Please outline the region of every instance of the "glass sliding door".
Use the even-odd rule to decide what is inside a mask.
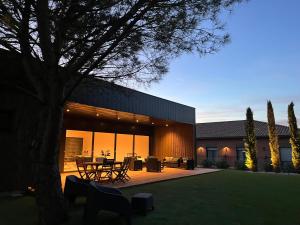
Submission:
[[[94,155],[93,153],[94,159],[92,160],[96,161],[96,158],[99,157],[105,157],[109,159],[113,159],[114,158],[115,140],[115,134],[113,133],[107,133],[99,132],[95,132],[94,135]]]
[[[281,162],[285,163],[293,161],[292,160],[292,149],[290,148],[280,148],[280,158]]]
[[[149,155],[149,136],[135,135],[134,147],[134,151],[135,155],[141,158],[147,158]]]
[[[237,147],[236,150],[237,161],[240,162],[245,162],[246,157],[245,154],[245,149],[242,147]]]
[[[133,152],[133,135],[125,134],[117,134],[116,147],[116,161],[123,161],[125,156],[132,156]]]
[[[70,171],[76,171],[77,169],[75,160],[76,156],[91,157],[92,155],[92,146],[93,132],[88,131],[68,130],[66,132],[65,150],[64,155],[64,170],[65,172]]]
[[[218,154],[218,149],[214,147],[210,147],[206,149],[207,156],[207,160],[214,162],[218,161],[217,160]]]
[[[126,134],[101,132],[84,131],[76,130],[67,130],[66,135],[64,157],[64,172],[75,171],[77,170],[76,161],[75,163],[76,156],[87,157],[93,157],[93,161],[96,161],[96,158],[101,157],[105,157],[109,159],[114,159],[117,161],[123,161],[125,156],[131,156],[135,155],[141,158],[147,158],[149,155],[149,136],[141,135]]]

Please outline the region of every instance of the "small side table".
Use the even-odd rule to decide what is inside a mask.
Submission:
[[[185,162],[180,164],[180,168],[188,170],[194,170],[194,166],[195,168],[194,164],[194,160],[193,159],[189,159]]]
[[[152,193],[136,193],[132,198],[131,204],[132,206],[133,211],[141,213],[144,215],[146,215],[147,211],[152,210],[154,210],[154,204],[153,197]]]
[[[135,159],[131,160],[129,167],[129,171],[130,170],[136,171],[141,170],[143,169],[142,160],[133,160]]]
[[[193,159],[189,159],[188,161],[187,159],[187,164],[186,169],[189,170],[194,170],[194,166],[195,168],[194,164],[194,160]]]

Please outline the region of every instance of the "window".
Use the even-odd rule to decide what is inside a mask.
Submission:
[[[142,158],[147,158],[149,155],[149,136],[135,135],[134,150],[135,155]]]
[[[237,161],[242,162],[244,162],[246,158],[245,153],[245,149],[242,147],[237,147],[236,149],[236,153]]]
[[[93,161],[96,161],[96,158],[101,157],[105,157],[109,159],[114,159],[117,161],[123,161],[125,156],[133,156],[133,154],[142,158],[147,158],[149,155],[149,136],[128,134],[120,134],[101,132],[84,131],[76,130],[67,130],[66,133],[65,149],[64,154],[64,172],[77,171],[76,160],[75,162],[76,156],[87,157],[93,157]]]
[[[94,159],[95,161],[97,157],[105,157],[111,159],[115,158],[114,157],[115,134],[113,133],[95,132],[94,135]]]
[[[68,130],[67,129],[66,134],[65,150],[64,157],[64,171],[73,171],[77,170],[76,161],[75,163],[76,156],[91,157],[92,155],[92,145],[93,133],[88,131]]]
[[[211,161],[215,161],[217,160],[218,150],[218,149],[214,147],[210,147],[206,149],[207,156],[207,160]]]
[[[280,156],[281,162],[288,162],[292,161],[292,149],[290,148],[280,148]]]
[[[116,147],[116,161],[123,161],[125,156],[132,156],[133,152],[133,135],[125,134],[117,134]]]

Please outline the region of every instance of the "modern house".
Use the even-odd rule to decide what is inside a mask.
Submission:
[[[155,156],[161,159],[167,156],[195,158],[195,112],[194,108],[160,98],[117,85],[94,79],[86,79],[77,88],[65,106],[63,129],[61,138],[59,159],[61,172],[77,170],[74,162],[76,154],[95,158],[104,154],[109,158],[120,160],[129,155],[138,155],[142,157]],[[1,49],[0,56],[1,73],[0,88],[0,139],[1,149],[0,168],[2,172],[0,176],[1,182],[0,191],[17,190],[24,188],[32,179],[32,166],[36,162],[33,156],[38,144],[34,141],[36,127],[39,123],[36,120],[37,110],[40,104],[25,91],[32,88],[24,75],[21,58]]]
[[[245,158],[244,148],[245,128],[245,120],[238,121],[215,122],[207,123],[200,123],[196,124],[196,129],[197,163],[199,164],[206,159],[214,162],[224,160],[228,161],[230,166],[234,166],[238,162],[243,162]],[[268,129],[268,125],[266,122],[254,121],[257,148],[258,168],[261,169],[264,167],[264,163],[270,159]],[[279,137],[280,153],[281,162],[283,163],[291,161],[291,147],[289,143],[289,128],[286,126],[276,125],[277,132]]]
[[[162,160],[166,156],[194,158],[195,152],[195,109],[191,107],[180,104],[117,85],[94,79],[87,79],[80,85],[70,98],[65,107],[65,113],[63,133],[61,138],[60,167],[62,172],[76,170],[75,163],[75,155],[82,155],[95,158],[104,154],[109,158],[113,158],[118,161],[122,161],[125,156],[137,155],[143,158],[150,156],[155,156]]]

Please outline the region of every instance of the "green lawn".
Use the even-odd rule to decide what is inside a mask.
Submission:
[[[141,186],[127,189],[123,189],[123,193],[129,197],[138,192],[149,192],[153,193],[155,200],[155,211],[147,213],[147,216],[133,216],[133,225],[201,225],[271,225],[300,225],[300,175],[295,176],[259,174],[230,170],[215,173],[185,178]],[[14,224],[23,225],[27,224],[33,225],[36,221],[36,210],[33,199],[28,197],[16,199],[0,199],[0,224],[7,225]],[[84,209],[81,204],[85,201],[81,198],[78,204],[70,211],[70,221],[66,224],[71,225],[81,224],[81,218]],[[113,214],[105,213],[100,213],[98,221],[94,224],[123,224],[122,220]]]

